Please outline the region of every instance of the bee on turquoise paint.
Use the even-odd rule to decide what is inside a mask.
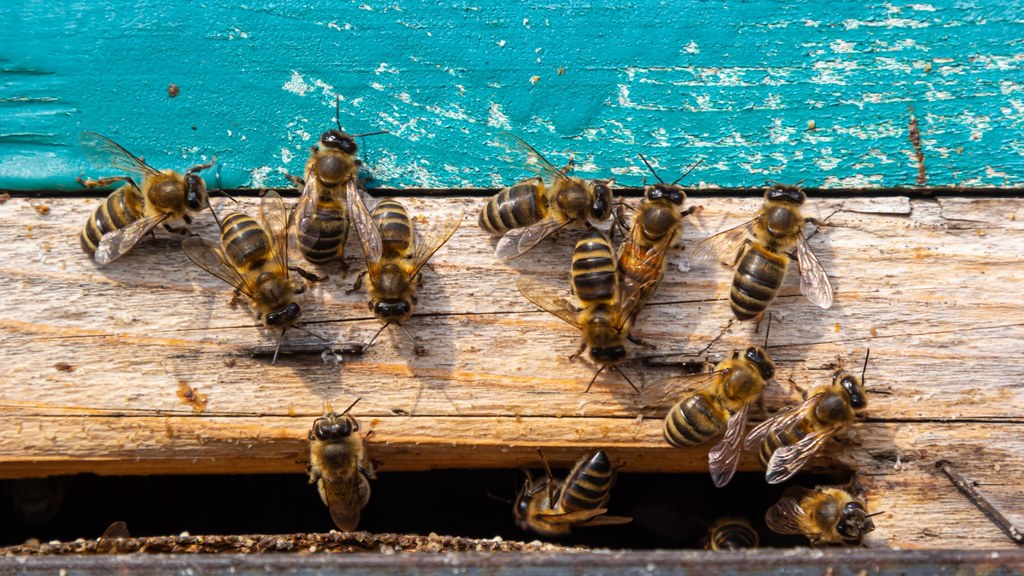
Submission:
[[[527,155],[526,168],[537,176],[503,189],[488,200],[479,215],[478,223],[482,229],[495,236],[502,236],[497,245],[495,253],[500,260],[509,260],[525,254],[546,238],[562,228],[584,229],[608,219],[612,213],[612,188],[615,180],[588,180],[567,175],[573,164],[572,160],[562,169],[556,168],[527,143],[516,136],[505,133],[501,138]]]
[[[193,166],[183,174],[170,170],[158,171],[109,138],[93,132],[82,132],[81,142],[88,155],[98,163],[105,163],[129,175],[90,180],[77,179],[81,184],[89,188],[110,185],[117,182],[124,183],[112,192],[87,220],[80,234],[80,243],[84,251],[92,256],[98,264],[105,265],[128,253],[140,240],[162,223],[169,232],[184,233],[191,222],[191,215],[200,211],[208,205],[208,195],[205,182],[197,173],[213,166],[214,162]],[[140,185],[133,177],[142,179]]]

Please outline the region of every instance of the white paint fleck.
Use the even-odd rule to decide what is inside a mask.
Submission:
[[[503,47],[506,45],[506,41],[503,39],[501,40],[500,40],[495,44],[499,47]]]
[[[824,171],[828,171],[833,169],[839,165],[842,159],[832,155],[832,150],[829,146],[821,149],[821,156],[814,160],[814,164],[820,169]]]
[[[306,82],[303,78],[301,74],[294,70],[292,70],[291,78],[282,86],[282,89],[288,92],[301,96],[305,96],[307,92],[311,91],[314,87]]]
[[[687,45],[682,48],[683,52],[689,54],[699,54],[700,50],[699,46],[696,42],[691,40]]]
[[[286,148],[282,147],[280,151],[281,160],[284,165],[290,163],[294,156],[292,151]]]
[[[787,126],[783,124],[783,118],[776,118],[772,120],[772,125],[769,129],[769,137],[771,142],[778,145],[790,143],[792,141],[792,137],[797,133],[797,129],[792,126]]]
[[[261,167],[255,168],[250,171],[250,186],[254,188],[265,188],[266,186],[267,179],[271,172],[271,168],[268,166],[263,166]]]
[[[842,24],[847,30],[856,29],[863,27],[873,27],[890,29],[897,28],[922,28],[930,26],[930,22],[905,18],[895,18],[891,16],[885,19],[875,20],[860,20],[848,19],[843,21]]]
[[[373,7],[369,6],[369,5],[364,3],[359,6],[358,5],[358,9],[366,11],[370,11],[372,12],[374,11]]]
[[[851,53],[855,52],[854,48],[855,44],[852,42],[848,42],[840,39],[836,39],[831,42],[829,46],[833,52],[838,53]]]
[[[400,92],[394,96],[399,100],[403,102],[409,104],[413,104],[412,100],[411,95],[406,92]]]
[[[916,11],[934,12],[937,11],[935,7],[929,4],[910,4],[909,8]]]
[[[829,188],[842,188],[878,186],[882,184],[883,180],[883,175],[879,174],[868,175],[860,174],[841,178],[833,176],[826,177],[822,186]]]
[[[330,29],[335,29],[333,30],[341,31],[341,27],[335,22],[328,22],[326,26]]]
[[[232,134],[232,130],[227,130],[227,135],[228,137],[232,137],[233,133]]]
[[[522,22],[522,25],[525,27],[529,28],[529,26],[530,22],[528,18],[524,18]]]
[[[371,88],[378,91],[384,91],[385,87],[381,84],[377,82],[373,82],[369,84]]]
[[[812,20],[807,19],[809,20],[805,20],[805,24],[804,22],[805,27],[819,27],[821,23],[820,21]]]
[[[503,111],[501,105],[497,103],[490,103],[487,121],[487,126],[505,130],[511,130],[511,126],[508,118]]]
[[[399,70],[385,62],[381,62],[375,70],[375,74],[389,73],[394,74],[398,74]]]

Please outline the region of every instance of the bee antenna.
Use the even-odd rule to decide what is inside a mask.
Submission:
[[[210,194],[217,193],[231,200],[236,203],[240,202],[236,198],[223,190],[218,188],[219,189],[214,189],[210,191]]]
[[[584,393],[588,393],[592,387],[598,376],[605,368],[605,366],[601,366],[595,373],[584,392]]]
[[[336,123],[338,130],[344,132],[340,124],[340,95],[336,95],[336,113],[335,117]]]
[[[637,393],[640,393],[641,391],[632,381],[620,368],[616,366],[613,369],[624,378],[627,382]]]
[[[678,178],[672,182],[672,186],[676,184],[688,175],[702,163],[703,159],[699,160],[688,169]]]
[[[359,397],[343,411],[338,416],[347,414],[361,399],[361,397]]]
[[[555,481],[549,464],[540,448],[536,448],[541,459],[545,472],[548,481],[546,482],[549,494],[549,499],[554,500],[554,489]]]
[[[405,326],[401,324],[397,324],[408,337],[413,342],[414,346],[418,346],[418,343],[413,335],[409,332]]]
[[[219,230],[222,229],[222,225],[220,220],[216,212],[213,208],[212,203],[211,205],[208,200],[207,204],[208,208],[209,208],[214,219],[217,224]]]
[[[489,492],[485,494],[490,498],[497,501],[507,504],[511,505],[513,502],[511,499],[503,498]]]
[[[642,154],[638,154],[638,156],[643,162],[659,182],[660,183],[665,183],[660,177],[655,170]]]
[[[387,134],[391,133],[387,130],[380,130],[378,131],[370,132],[366,133],[356,134],[350,135],[353,137],[365,137],[377,135]]]
[[[297,330],[301,331],[314,337],[324,342],[329,342],[329,339],[318,334],[306,328],[305,328],[298,324],[291,326]]]
[[[870,348],[868,348],[866,352],[864,364],[862,369],[862,373],[861,382],[863,385],[864,381],[864,377],[866,373],[866,366],[867,368],[868,361],[870,354]]]
[[[366,345],[363,345],[362,352],[365,352],[373,343],[385,328],[390,325],[390,322],[382,325]]]
[[[869,514],[864,517],[869,518],[883,514],[884,514],[888,511],[882,511],[870,514]]]
[[[273,356],[271,365],[274,365],[278,356],[279,351],[281,347],[286,329],[283,329],[281,335],[279,339]]]
[[[768,346],[768,340],[770,332],[772,321],[772,314],[770,311],[768,314],[768,321],[766,329],[764,348],[766,350]]]

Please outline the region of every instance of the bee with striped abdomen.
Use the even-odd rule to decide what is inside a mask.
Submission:
[[[744,442],[745,450],[758,450],[761,462],[766,468],[766,478],[769,484],[780,483],[790,478],[806,464],[824,445],[828,440],[848,426],[855,419],[856,413],[866,408],[867,404],[863,381],[869,355],[869,350],[865,357],[861,379],[840,368],[834,372],[831,384],[818,387],[804,402],[772,417],[753,429]]]
[[[553,166],[525,141],[505,132],[502,137],[527,155],[526,167],[537,176],[503,189],[488,200],[479,215],[478,223],[482,229],[495,236],[501,236],[495,252],[497,258],[508,261],[524,254],[550,235],[563,228],[589,228],[592,224],[607,220],[612,214],[612,188],[614,180],[589,180],[567,176],[572,164],[561,170]]]
[[[735,550],[757,548],[759,544],[759,538],[758,534],[749,521],[745,518],[739,517],[727,516],[718,519],[708,530],[705,540],[705,548],[709,550]]]
[[[743,224],[715,235],[699,244],[694,251],[694,260],[713,251],[727,257],[733,257],[736,268],[730,294],[730,304],[736,319],[743,320],[760,318],[776,297],[782,284],[791,259],[790,253],[795,247],[800,275],[800,291],[815,305],[827,309],[833,302],[833,288],[823,268],[811,250],[803,231],[806,222],[817,222],[802,215],[801,208],[806,201],[806,194],[799,187],[775,184],[766,191],[764,205],[753,219]]]
[[[363,275],[367,275],[368,308],[383,325],[367,345],[367,348],[384,328],[393,323],[401,325],[412,315],[421,279],[421,269],[435,252],[450,239],[462,222],[462,213],[420,238],[415,237],[413,223],[404,207],[395,199],[384,199],[370,212],[359,190],[351,187],[348,192],[349,211],[365,257],[367,269],[357,280],[354,290],[359,288]]]
[[[878,514],[868,514],[864,502],[845,489],[836,487],[818,486],[814,490],[798,487],[788,488],[782,499],[771,507],[765,515],[766,524],[772,531],[782,534],[798,534],[806,536],[812,545],[829,544],[862,545],[863,536],[876,529],[870,517]]]
[[[363,438],[358,435],[360,428],[359,423],[349,412],[359,400],[358,399],[344,411],[340,413],[330,412],[315,421],[308,435],[310,443],[309,484],[315,484],[323,502],[329,509],[334,524],[342,531],[349,532],[356,530],[362,510],[367,505],[371,493],[369,481],[375,479],[374,468],[368,457]]]
[[[197,236],[187,238],[182,242],[186,256],[202,269],[224,281],[249,298],[266,327],[281,330],[281,336],[300,319],[301,313],[299,305],[294,302],[295,286],[290,276],[288,262],[286,210],[282,199],[275,191],[269,191],[263,197],[260,207],[261,223],[241,212],[232,213],[218,221],[221,233],[219,246]]]
[[[343,257],[349,230],[349,221],[346,204],[347,188],[356,186],[360,162],[356,157],[358,148],[353,137],[341,131],[340,127],[336,130],[332,129],[322,134],[318,145],[314,146],[305,166],[301,195],[291,214],[291,226],[301,253],[308,262],[315,264],[323,264]]]
[[[617,265],[620,282],[644,288],[632,290],[638,301],[635,306],[634,315],[638,313],[657,288],[665,273],[667,252],[677,242],[682,231],[682,218],[696,210],[692,207],[686,211],[682,209],[687,196],[678,182],[690,172],[692,168],[672,183],[664,183],[643,155],[639,156],[659,183],[645,186],[644,197],[634,215],[628,236],[619,247]]]
[[[733,477],[742,451],[743,437],[750,407],[761,395],[765,383],[774,376],[775,366],[764,347],[750,346],[742,354],[737,349],[731,357],[718,363],[712,373],[700,377],[708,381],[705,386],[691,393],[674,405],[665,418],[664,435],[669,444],[678,447],[687,447],[703,444],[724,431],[724,436],[709,452],[708,457],[710,474],[716,487],[725,486]]]
[[[585,390],[589,391],[598,375],[608,367],[619,372],[635,390],[640,391],[618,367],[627,357],[625,342],[629,338],[635,309],[639,302],[635,292],[646,287],[619,283],[613,248],[609,240],[599,231],[595,229],[586,234],[575,246],[570,274],[572,293],[579,303],[578,307],[556,294],[552,288],[542,282],[523,276],[517,278],[517,286],[524,297],[537,306],[579,329],[582,334],[582,342],[578,351],[569,358],[574,358],[589,348],[590,358],[600,366]]]
[[[87,187],[105,186],[118,182],[125,182],[110,194],[86,222],[80,234],[80,243],[84,251],[93,256],[97,264],[104,265],[114,261],[128,252],[158,225],[163,224],[168,231],[179,232],[178,224],[191,224],[191,214],[197,213],[208,205],[208,196],[205,182],[197,173],[213,166],[213,162],[194,166],[182,174],[170,170],[158,171],[110,139],[94,132],[82,132],[81,142],[91,159],[98,164],[107,164],[129,175],[92,180],[78,180]],[[142,179],[140,185],[134,178]]]
[[[605,515],[615,477],[615,472],[607,455],[602,449],[580,458],[564,481],[555,480],[546,460],[541,456],[546,475],[544,479],[536,482],[527,470],[527,478],[514,503],[513,511],[516,523],[523,531],[530,531],[545,536],[567,536],[573,527],[586,527],[629,523],[631,518]]]

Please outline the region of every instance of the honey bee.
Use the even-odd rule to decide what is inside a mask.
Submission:
[[[620,246],[617,263],[620,282],[646,287],[635,291],[637,301],[633,315],[637,314],[659,285],[664,275],[668,250],[677,242],[682,230],[682,218],[694,211],[693,207],[685,211],[681,209],[687,197],[682,187],[677,184],[692,168],[672,183],[664,183],[644,157],[640,155],[641,160],[658,180],[657,184],[645,186],[643,199],[633,218],[628,237]]]
[[[158,225],[163,224],[167,230],[175,233],[184,232],[184,228],[174,228],[178,223],[191,224],[191,215],[198,212],[208,205],[208,195],[204,180],[197,173],[213,166],[214,162],[193,166],[183,175],[171,170],[158,171],[110,139],[94,132],[82,132],[81,143],[91,158],[98,163],[103,162],[129,175],[92,180],[78,180],[86,187],[106,186],[118,182],[125,182],[110,194],[85,223],[80,234],[80,243],[84,251],[92,256],[100,266],[110,263],[127,253]],[[141,187],[133,178],[141,178]]]
[[[693,392],[674,405],[665,418],[664,435],[669,444],[678,447],[701,445],[724,431],[724,436],[709,452],[708,457],[710,474],[716,487],[723,487],[731,480],[735,472],[742,449],[743,437],[750,407],[761,395],[765,383],[773,377],[775,366],[764,347],[750,346],[742,354],[738,350],[730,357],[718,363],[713,372],[706,376],[709,381],[705,386]]]
[[[349,230],[349,221],[346,204],[347,190],[356,187],[360,161],[356,158],[357,146],[354,137],[342,131],[339,123],[338,128],[327,131],[320,136],[319,145],[314,146],[305,166],[301,195],[291,215],[291,226],[301,253],[309,263],[322,264],[342,258]]]
[[[834,372],[831,384],[818,387],[804,402],[765,421],[753,429],[743,443],[746,450],[758,450],[761,463],[766,466],[766,478],[769,484],[781,483],[794,475],[821,449],[828,440],[848,426],[855,418],[855,413],[864,409],[867,404],[863,383],[863,379],[870,351],[867,352],[861,379],[840,368]]]
[[[726,516],[718,519],[708,530],[705,540],[705,548],[709,550],[736,550],[754,548],[759,546],[759,535],[747,519],[739,517]]]
[[[373,464],[368,458],[363,438],[356,434],[360,429],[358,421],[348,413],[359,399],[341,413],[330,412],[314,421],[308,436],[310,447],[309,484],[315,484],[323,502],[329,509],[334,524],[342,531],[351,532],[357,528],[362,509],[367,505],[371,493],[369,480],[376,479]]]
[[[419,239],[414,238],[413,224],[404,207],[394,199],[383,199],[370,213],[360,192],[354,188],[349,188],[348,196],[350,214],[364,253],[367,269],[364,273],[370,277],[367,288],[369,298],[368,307],[383,325],[374,338],[386,327],[393,323],[401,325],[412,315],[421,279],[420,270],[437,250],[450,239],[461,223],[462,213]],[[361,273],[353,290],[357,290],[363,278]]]
[[[775,532],[782,534],[801,534],[807,537],[812,545],[829,544],[860,545],[864,536],[876,528],[870,517],[878,514],[869,515],[863,502],[844,489],[836,487],[818,486],[813,490],[797,487],[787,490],[787,494],[769,509],[765,516],[766,525]]]
[[[776,184],[766,190],[764,204],[757,216],[745,223],[715,235],[699,244],[694,251],[694,259],[713,251],[726,255],[736,254],[733,264],[737,264],[730,295],[730,302],[733,313],[740,320],[760,318],[775,298],[784,279],[791,257],[789,253],[795,246],[800,275],[800,291],[815,305],[827,309],[833,302],[833,288],[823,268],[811,250],[803,231],[806,222],[818,222],[801,214],[801,207],[806,201],[806,194],[799,187]]]
[[[495,236],[502,236],[496,247],[495,256],[502,260],[510,260],[526,253],[546,238],[562,228],[589,228],[592,224],[607,220],[612,214],[612,188],[614,180],[589,180],[567,176],[572,166],[572,161],[564,168],[560,170],[551,164],[525,141],[506,132],[502,137],[527,155],[526,167],[537,176],[503,189],[488,200],[479,215],[478,223],[482,229]],[[546,178],[551,184],[545,184]]]
[[[602,449],[580,458],[564,481],[555,480],[546,460],[541,456],[547,477],[536,483],[527,470],[527,478],[514,503],[513,511],[516,523],[522,530],[552,537],[568,535],[573,527],[586,527],[630,523],[633,518],[606,515],[610,492],[615,480],[615,472],[607,455]]]
[[[618,367],[626,358],[625,340],[629,338],[635,309],[639,302],[636,292],[648,288],[648,284],[640,285],[619,283],[613,249],[609,240],[595,228],[578,241],[574,250],[570,273],[572,293],[581,304],[578,308],[565,299],[552,294],[550,287],[536,280],[521,275],[516,283],[523,296],[535,305],[574,326],[582,332],[582,341],[579,350],[569,358],[574,358],[589,348],[590,358],[600,366],[585,391],[589,391],[598,375],[607,368],[615,369],[635,390],[640,391]]]
[[[301,316],[301,309],[294,300],[295,286],[289,274],[287,242],[286,210],[282,199],[275,191],[269,191],[262,198],[260,209],[261,224],[244,213],[231,213],[218,222],[221,232],[219,246],[197,236],[186,238],[183,242],[183,248],[187,257],[202,269],[224,281],[249,298],[257,313],[257,318],[262,318],[266,327],[281,330],[281,339],[287,330],[296,324]],[[272,362],[276,362],[277,351]]]

